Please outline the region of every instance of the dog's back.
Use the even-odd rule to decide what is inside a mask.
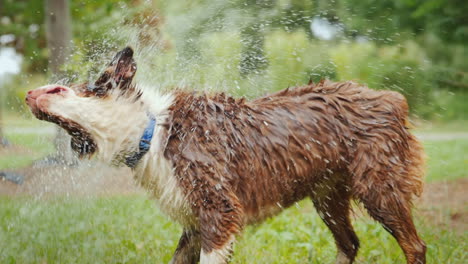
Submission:
[[[214,200],[218,189],[229,190],[237,197],[250,222],[259,221],[284,207],[312,194],[311,190],[317,191],[317,185],[330,178],[341,177],[356,198],[367,195],[373,188],[393,188],[409,199],[412,194],[418,194],[421,188],[421,150],[418,143],[405,127],[407,112],[406,100],[399,93],[384,91],[374,91],[352,82],[336,83],[327,82],[290,89],[249,102],[238,100],[219,94],[211,97],[204,94],[190,93],[179,94],[171,110],[173,113],[165,156],[176,164],[176,174],[183,175],[180,183],[187,194],[199,193],[197,189],[204,188],[207,197],[193,197],[194,200]]]

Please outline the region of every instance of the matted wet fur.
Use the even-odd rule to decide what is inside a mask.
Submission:
[[[74,140],[74,149],[84,156],[95,153],[113,163],[122,163],[125,157],[135,152],[148,120],[148,112],[157,117],[157,123],[149,152],[143,157],[134,170],[136,180],[158,200],[163,211],[184,226],[184,231],[171,263],[227,263],[235,238],[247,224],[260,222],[298,201],[310,197],[322,218],[333,234],[338,248],[336,264],[353,263],[360,245],[350,221],[350,199],[360,201],[372,217],[381,223],[396,239],[402,248],[408,263],[425,263],[425,243],[418,237],[411,215],[412,197],[421,193],[424,170],[424,155],[421,145],[407,129],[408,107],[405,98],[399,93],[388,91],[376,91],[354,82],[322,82],[284,90],[255,100],[235,99],[224,94],[210,94],[177,90],[167,95],[154,95],[152,100],[146,100],[146,91],[130,83],[137,69],[131,48],[119,52],[100,78],[92,85],[82,85],[71,88],[54,85],[42,87],[30,92],[26,100],[38,118],[57,123],[68,129],[73,138],[86,135],[86,140]],[[94,115],[80,108],[94,107]],[[76,146],[80,143],[92,144],[93,148]],[[123,129],[129,129],[133,133],[122,133]]]

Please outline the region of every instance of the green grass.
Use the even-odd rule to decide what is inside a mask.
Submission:
[[[0,198],[0,263],[168,263],[176,246],[181,228],[161,215],[153,202],[142,196],[131,196],[127,197],[67,199],[40,201],[29,198]],[[259,226],[248,228],[235,247],[235,254],[232,263],[333,263],[336,251],[332,236],[313,209],[310,201],[305,201]],[[355,220],[356,231],[362,242],[357,263],[404,263],[404,257],[393,237],[380,226],[365,216]],[[421,234],[428,244],[428,263],[465,263],[467,255],[466,250],[467,233],[456,234],[446,230],[436,229],[418,221],[418,226]]]
[[[13,199],[5,198],[0,200],[1,221],[0,236],[0,263],[76,263],[148,263],[152,260],[157,263],[168,262],[170,255],[167,249],[175,244],[175,234],[179,232],[179,228],[164,219],[150,201],[141,197],[121,197],[123,198],[103,199],[36,201],[29,199]]]
[[[51,136],[38,135],[34,133],[22,133],[24,134],[11,133],[7,131],[5,134],[8,140],[11,144],[15,146],[14,150],[9,153],[0,156],[0,169],[9,169],[20,168],[25,167],[29,165],[34,161],[44,157],[49,154],[54,150]]]
[[[11,114],[4,117],[4,134],[7,139],[14,147],[8,152],[0,156],[0,169],[12,169],[25,167],[29,165],[34,161],[42,158],[54,151],[52,140],[53,138],[53,134],[43,133],[36,133],[40,130],[49,129],[55,125],[22,115],[11,115]]]
[[[428,169],[426,177],[426,181],[432,181],[451,180],[468,177],[468,139],[454,139],[456,140],[432,141],[428,141],[424,142],[425,150],[428,157]]]
[[[11,144],[15,146],[15,149],[6,155],[2,155],[0,162],[0,169],[6,169],[21,168],[29,165],[35,160],[37,160],[53,152],[54,148],[52,142],[52,136],[44,135],[37,135],[35,132],[19,134],[10,132],[7,131],[5,134]]]

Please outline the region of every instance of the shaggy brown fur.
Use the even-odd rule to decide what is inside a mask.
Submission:
[[[337,82],[323,81],[317,84],[288,89],[251,101],[229,97],[222,93],[211,95],[180,90],[174,92],[174,100],[165,113],[167,121],[158,125],[162,127],[162,137],[153,140],[161,140],[162,154],[172,167],[177,187],[182,191],[194,220],[187,224],[171,263],[195,263],[199,261],[222,263],[227,261],[233,238],[241,232],[245,225],[262,221],[301,200],[310,197],[322,218],[333,234],[339,251],[337,263],[352,263],[358,251],[359,242],[350,221],[350,200],[354,199],[361,202],[372,217],[378,221],[395,237],[405,254],[408,263],[425,263],[425,243],[418,237],[411,215],[412,197],[421,193],[424,170],[424,154],[420,143],[407,129],[408,106],[404,97],[396,92],[372,90],[353,82]],[[108,91],[119,88],[121,96],[133,96],[136,104],[144,104],[138,100],[142,93],[131,84],[136,68],[131,49],[126,48],[117,55],[101,77],[91,86],[76,86],[77,95],[83,97],[92,96],[105,99]],[[41,87],[27,99],[32,109],[37,109],[34,94],[40,95],[55,90]],[[91,152],[99,147],[93,141],[92,148],[83,152]],[[54,122],[60,119],[48,117],[43,119]],[[74,140],[79,146],[84,140]],[[75,124],[71,121],[58,124]],[[81,135],[89,135],[81,129]]]
[[[424,262],[424,244],[418,237],[411,219],[411,197],[421,194],[424,163],[421,145],[405,126],[409,109],[403,96],[395,92],[371,90],[353,82],[336,83],[325,81],[318,84],[289,89],[249,102],[234,99],[221,94],[210,96],[203,94],[179,92],[176,96],[176,101],[170,109],[172,118],[169,123],[165,155],[174,164],[179,183],[193,205],[193,211],[199,218],[202,238],[202,248],[206,250],[222,247],[231,235],[239,233],[245,224],[261,221],[297,201],[309,196],[336,238],[338,247],[352,260],[355,256],[359,245],[349,220],[349,198],[361,200],[375,219],[381,222],[396,238],[405,252],[409,263]]]

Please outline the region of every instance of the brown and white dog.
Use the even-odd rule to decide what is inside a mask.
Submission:
[[[72,86],[48,85],[28,92],[26,101],[37,118],[55,123],[67,130],[72,137],[72,147],[82,157],[94,155],[112,164],[124,164],[133,168],[135,180],[150,192],[166,214],[183,225],[184,229],[171,263],[228,263],[234,240],[246,225],[263,221],[300,200],[310,197],[323,220],[334,235],[338,251],[336,263],[353,263],[360,244],[350,221],[350,199],[360,201],[374,219],[378,221],[396,238],[404,253],[408,263],[425,263],[425,244],[418,236],[412,220],[412,196],[421,194],[424,163],[422,146],[405,126],[407,122],[408,108],[405,98],[397,92],[372,90],[353,82],[323,82],[284,90],[255,100],[235,99],[224,94],[207,94],[177,90],[167,94],[153,94],[131,83],[136,71],[132,48],[128,47],[118,53],[95,83]]]

